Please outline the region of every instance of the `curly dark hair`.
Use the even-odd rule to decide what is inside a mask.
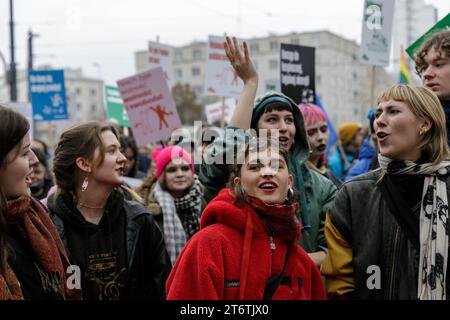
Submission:
[[[415,67],[416,73],[420,76],[424,71],[427,67],[427,63],[425,61],[425,57],[428,53],[431,48],[435,48],[435,50],[443,53],[450,58],[450,30],[442,30],[430,35],[429,35],[417,51],[415,55]]]

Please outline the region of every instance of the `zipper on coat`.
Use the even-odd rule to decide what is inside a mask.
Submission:
[[[388,299],[391,300],[393,299],[395,283],[395,275],[397,262],[398,258],[398,254],[400,241],[399,242],[400,232],[400,227],[397,225],[395,233],[394,244],[394,249],[392,259],[391,270],[389,286],[389,292]]]
[[[270,249],[273,250],[277,249],[276,248],[274,241],[272,236],[269,236],[270,245]]]

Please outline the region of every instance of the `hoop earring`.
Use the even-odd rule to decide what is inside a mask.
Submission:
[[[286,200],[290,202],[294,200],[295,195],[294,191],[292,187],[291,186],[288,190],[288,191],[287,195]]]
[[[81,191],[84,192],[87,190],[89,184],[88,177],[89,176],[85,176],[85,179],[83,181]]]

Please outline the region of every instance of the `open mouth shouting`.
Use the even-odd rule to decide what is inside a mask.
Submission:
[[[270,193],[275,191],[278,187],[278,185],[273,181],[266,181],[258,185],[258,188],[265,192]]]
[[[389,135],[387,133],[383,132],[377,132],[377,135],[376,133],[378,141],[381,142],[385,141]]]
[[[281,146],[286,149],[290,146],[289,145],[290,139],[288,137],[284,136],[280,136],[279,139],[280,146]]]

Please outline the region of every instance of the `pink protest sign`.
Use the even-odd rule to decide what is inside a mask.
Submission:
[[[158,67],[118,81],[118,87],[131,123],[134,136],[138,145],[141,146],[170,138],[173,130],[181,127],[181,122],[177,112],[176,107],[168,87],[162,67]]]

